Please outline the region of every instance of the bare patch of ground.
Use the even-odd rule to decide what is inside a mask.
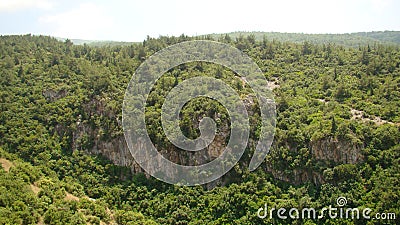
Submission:
[[[41,189],[35,184],[31,184],[30,187],[33,192],[37,195],[39,194],[37,193],[39,193]]]
[[[272,90],[280,87],[279,80],[277,77],[273,77],[270,81],[267,81],[268,85],[268,87]],[[248,82],[246,78],[244,77],[238,77],[240,78],[242,82],[242,86],[245,87]]]
[[[371,121],[378,125],[386,124],[397,125],[395,126],[400,126],[400,123],[394,123],[390,121],[385,120],[377,116],[369,115],[363,111],[352,108],[350,110],[352,117],[351,119],[356,120],[360,120],[364,122],[368,122]],[[324,99],[316,99],[319,101],[323,103],[326,103],[330,101],[328,101]]]
[[[400,125],[399,123],[395,123],[388,121],[376,116],[372,116],[367,114],[363,111],[354,109],[353,108],[351,109],[352,119],[357,120],[362,120],[363,122],[367,122],[371,121],[379,125],[386,124],[396,125],[398,126]]]
[[[79,201],[80,199],[80,198],[73,195],[67,192],[66,193],[66,197],[65,195],[64,200],[75,201]]]
[[[10,168],[14,166],[14,164],[10,161],[4,158],[0,158],[0,163],[2,167],[3,167],[6,172],[7,172],[11,169]]]
[[[268,85],[271,89],[272,90],[280,87],[279,80],[277,77],[275,77],[270,81],[268,81]]]

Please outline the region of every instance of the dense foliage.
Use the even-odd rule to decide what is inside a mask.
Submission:
[[[356,33],[334,34],[314,34],[292,33],[266,32],[233,32],[228,34],[232,39],[238,38],[241,36],[248,36],[253,35],[257,41],[261,41],[265,36],[269,39],[283,42],[287,42],[302,43],[306,41],[316,44],[326,44],[330,43],[339,44],[343,46],[354,47],[365,46],[369,44],[385,44],[396,45],[400,44],[400,31],[380,31],[378,32],[360,32]],[[219,38],[222,34],[211,34],[211,36],[215,38]]]
[[[231,44],[248,54],[260,67],[268,80],[274,80],[279,87],[274,89],[278,120],[273,148],[262,166],[252,173],[246,170],[245,161],[235,168],[225,185],[209,190],[203,186],[189,187],[172,186],[147,177],[143,173],[132,174],[129,168],[114,165],[102,156],[90,154],[86,151],[93,146],[92,136],[88,136],[75,140],[74,135],[79,122],[90,125],[101,139],[108,140],[122,135],[121,120],[121,107],[126,87],[134,71],[146,57],[169,45],[193,39],[187,36],[150,38],[139,44],[93,47],[86,45],[75,45],[69,40],[61,42],[48,36],[0,36],[0,108],[0,158],[4,169],[0,169],[0,224],[98,224],[102,223],[133,224],[366,224],[399,224],[399,218],[392,220],[338,219],[303,219],[257,218],[257,210],[266,204],[270,207],[298,208],[313,207],[319,209],[335,204],[339,195],[347,198],[349,207],[371,208],[374,213],[393,212],[400,218],[400,143],[400,50],[398,46],[372,44],[351,48],[329,43],[323,44],[281,42],[264,38],[260,41],[251,35],[234,38],[226,35],[219,37],[219,41]],[[231,83],[232,87],[242,93],[248,92],[231,71],[209,63],[188,63],[171,70],[157,83],[159,87],[151,95],[146,115],[151,122],[148,126],[150,135],[162,145],[168,146],[159,124],[159,107],[168,90],[189,76],[207,74]],[[362,159],[355,163],[314,157],[311,146],[314,142],[329,140],[360,147]],[[182,129],[188,137],[196,137],[198,131],[189,118],[202,116],[216,109],[224,116],[225,110],[213,101],[199,99],[188,104],[182,113]],[[323,179],[317,182],[312,179],[296,181],[296,171],[311,171]],[[286,177],[285,182],[276,178],[277,170]],[[257,113],[251,123],[257,127]],[[102,111],[96,110],[97,103],[102,103]],[[359,120],[353,112],[363,112]],[[251,138],[258,137],[255,127]],[[250,159],[251,151],[243,158]],[[222,119],[221,123],[230,121]]]

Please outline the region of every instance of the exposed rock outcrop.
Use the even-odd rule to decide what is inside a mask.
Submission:
[[[360,144],[355,144],[345,140],[340,140],[340,142],[337,138],[331,137],[320,139],[316,141],[310,141],[310,147],[313,157],[317,160],[328,160],[332,161],[336,163],[340,163],[355,164],[360,162],[363,160],[363,156],[361,153],[363,146]]]
[[[59,90],[47,89],[42,91],[42,95],[49,101],[52,102],[58,99],[65,97],[68,93],[66,90]]]
[[[143,172],[132,156],[126,143],[125,138],[122,134],[112,138],[104,138],[101,134],[101,128],[91,125],[86,121],[82,121],[79,117],[76,123],[76,128],[73,132],[72,148],[86,150],[94,154],[100,154],[108,158],[114,163],[118,165],[130,167],[133,172]],[[363,161],[362,151],[363,147],[361,144],[357,144],[344,140],[339,140],[333,137],[327,137],[318,140],[314,140],[309,143],[309,148],[313,161],[332,162],[336,164],[348,163],[355,164]],[[213,142],[205,149],[195,152],[180,151],[174,147],[162,149],[158,151],[171,161],[183,165],[198,165],[206,163],[218,157],[224,150],[226,145],[225,143],[230,133],[228,126],[221,127]],[[321,171],[315,171],[309,166],[305,166],[287,171],[282,171],[267,164],[266,171],[272,173],[275,178],[284,181],[296,184],[307,182],[312,182],[316,184],[325,183]],[[114,114],[107,111],[104,101],[93,99],[84,108],[89,117],[98,114],[112,119],[119,120]],[[133,149],[142,149],[147,147],[144,143],[139,142],[134,144]],[[244,99],[246,108],[250,109],[254,103],[252,99]],[[254,141],[250,140],[250,148],[255,148],[256,142]],[[120,125],[120,121],[115,122]],[[249,112],[250,116],[253,113]]]
[[[315,171],[303,169],[295,169],[291,171],[289,172],[291,173],[285,173],[285,171],[278,170],[274,169],[269,165],[267,165],[267,171],[271,173],[274,177],[276,179],[290,183],[296,184],[296,185],[307,182],[311,182],[318,185],[318,184],[322,184],[326,182],[321,173],[319,173]]]

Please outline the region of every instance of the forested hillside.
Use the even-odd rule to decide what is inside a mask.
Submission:
[[[182,187],[166,184],[145,175],[123,156],[123,133],[121,125],[122,115],[121,109],[126,87],[136,69],[145,59],[166,46],[195,38],[185,36],[150,38],[138,44],[101,46],[75,45],[69,40],[61,42],[49,36],[0,36],[0,165],[0,224],[400,224],[400,206],[400,49],[398,45],[373,43],[351,47],[328,42],[315,44],[310,41],[298,43],[263,38],[259,40],[253,35],[233,37],[227,35],[219,36],[216,40],[233,45],[247,54],[258,64],[273,89],[277,106],[277,123],[274,142],[265,162],[254,172],[247,171],[247,164],[254,149],[250,144],[243,158],[230,173],[211,186]],[[229,84],[242,95],[250,92],[245,84],[230,70],[210,63],[194,62],[181,65],[167,72],[150,95],[146,111],[147,126],[152,140],[170,156],[176,151],[163,135],[160,123],[160,109],[164,98],[169,90],[189,77],[198,76],[213,76]],[[372,213],[396,213],[396,218],[381,220],[331,218],[303,219],[259,218],[256,213],[260,207],[295,208],[313,207],[319,209],[337,204],[336,199],[341,196],[347,199],[347,207],[372,208]],[[214,101],[200,98],[183,107],[180,127],[187,137],[195,138],[199,135],[198,122],[205,114],[217,120],[221,133],[228,132],[229,119],[223,107]],[[255,141],[258,137],[259,113],[253,103],[247,108],[251,113],[251,139]],[[221,135],[220,143],[224,144],[226,135]]]
[[[318,34],[296,33],[265,32],[246,32],[216,33],[205,35],[200,35],[199,38],[206,38],[221,39],[228,35],[230,39],[236,39],[248,36],[253,36],[256,41],[261,41],[265,38],[271,41],[273,40],[281,42],[287,42],[298,43],[300,44],[306,41],[316,44],[326,44],[330,43],[348,47],[357,47],[376,44],[395,45],[400,45],[400,31],[377,31],[375,32],[362,32],[338,34]],[[87,44],[90,46],[114,46],[119,45],[121,46],[139,43],[134,42],[107,41],[95,40],[70,39],[75,44],[80,45]],[[56,38],[61,41],[65,41],[67,38]]]
[[[314,44],[321,44],[336,43],[334,44],[350,47],[355,47],[377,44],[381,44],[400,45],[400,31],[378,31],[376,32],[360,32],[356,33],[334,34],[316,34],[294,33],[265,32],[236,32],[228,33],[229,36],[234,39],[243,36],[247,36],[254,35],[255,39],[259,41],[262,41],[264,37],[273,40],[284,42],[288,42],[301,43],[305,41],[310,42]],[[226,34],[210,34],[214,38],[218,38]]]

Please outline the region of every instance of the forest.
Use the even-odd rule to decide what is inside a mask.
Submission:
[[[319,42],[278,40],[267,35],[216,35],[148,38],[141,43],[78,45],[68,39],[60,41],[52,37],[29,35],[0,35],[0,224],[271,224],[400,224],[400,47],[394,33],[388,33],[386,43],[372,41],[355,44],[354,39],[343,44],[328,40]],[[237,165],[218,182],[211,186],[203,185],[190,187],[167,184],[110,158],[116,150],[101,143],[112,143],[124,135],[121,125],[124,94],[131,77],[140,64],[154,53],[173,44],[196,39],[214,40],[234,46],[251,57],[271,84],[276,104],[277,121],[274,141],[270,152],[262,164],[253,172],[248,171],[247,165],[254,150],[251,144]],[[177,151],[165,137],[161,126],[160,109],[165,97],[174,86],[193,76],[211,76],[220,79],[242,94],[251,92],[231,70],[211,63],[193,62],[180,65],[165,73],[149,96],[146,108],[146,124],[151,138],[162,149]],[[363,209],[371,208],[371,218],[281,218],[277,216],[261,218],[256,213],[262,207],[296,209],[336,206],[338,197],[347,198],[346,207]],[[219,115],[217,125],[223,133],[229,123],[226,110],[218,103],[209,99],[198,98],[188,103],[181,111],[181,129],[187,137],[195,138],[199,135],[198,120],[205,115]],[[257,141],[260,115],[254,102],[250,119],[251,128],[250,138]],[[372,219],[378,213],[393,216],[383,219]]]

